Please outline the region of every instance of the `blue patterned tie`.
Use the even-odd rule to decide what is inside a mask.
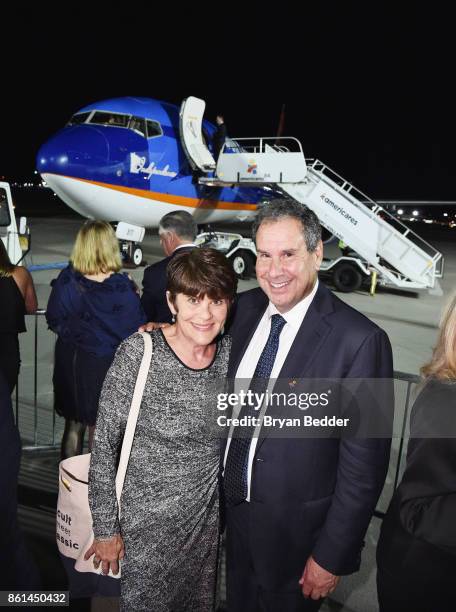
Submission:
[[[248,490],[247,482],[248,458],[254,427],[239,427],[234,428],[228,452],[223,479],[226,502],[233,505],[240,503],[246,499]],[[286,321],[279,313],[271,316],[271,327],[269,336],[257,364],[249,389],[256,393],[262,393],[266,390],[273,367],[279,344],[280,334]],[[244,403],[238,417],[252,415],[252,407]],[[241,429],[243,434],[240,438]]]

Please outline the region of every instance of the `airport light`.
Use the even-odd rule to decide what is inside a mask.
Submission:
[[[444,218],[445,217],[448,217],[448,213],[443,213]]]
[[[402,209],[398,209],[397,213],[398,215],[402,215],[404,212],[404,210]]]
[[[413,210],[412,214],[415,218],[416,217],[419,215],[419,211],[417,210]]]

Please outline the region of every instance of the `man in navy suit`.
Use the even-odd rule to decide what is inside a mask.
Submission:
[[[223,483],[227,529],[227,596],[229,612],[289,612],[318,610],[324,597],[336,588],[340,576],[358,571],[363,539],[384,483],[389,459],[390,440],[386,437],[277,437],[262,423],[244,439],[231,428],[225,449]],[[385,396],[377,399],[389,417],[393,408],[391,383],[393,375],[391,347],[386,333],[363,315],[340,300],[319,281],[317,274],[323,255],[320,224],[315,214],[306,207],[289,200],[274,200],[261,209],[253,226],[258,254],[256,268],[259,287],[241,294],[238,299],[229,331],[233,340],[228,377],[253,381],[259,377],[284,380],[298,386],[303,379],[388,379]],[[266,416],[271,408],[263,406]]]
[[[195,248],[194,240],[197,232],[197,225],[193,217],[187,211],[176,210],[162,217],[159,223],[159,234],[162,247],[166,257],[159,262],[147,267],[144,272],[143,283],[143,291],[141,302],[149,322],[172,323],[172,314],[168,306],[166,298],[166,271],[168,263],[178,253],[184,252]]]

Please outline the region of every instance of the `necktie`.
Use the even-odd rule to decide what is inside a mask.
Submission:
[[[233,505],[240,503],[246,499],[248,490],[247,483],[248,460],[250,445],[254,427],[242,428],[243,437],[240,437],[240,426],[234,429],[228,452],[223,479],[226,502]],[[282,315],[276,314],[271,316],[271,325],[270,334],[258,361],[249,389],[256,393],[261,393],[266,390],[273,367],[279,344],[280,334],[286,322]],[[252,407],[244,403],[238,417],[252,415]]]

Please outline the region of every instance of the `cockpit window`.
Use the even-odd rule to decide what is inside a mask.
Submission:
[[[146,129],[145,120],[142,118],[137,117],[133,116],[130,120],[128,127],[136,132],[141,134],[144,137],[146,137]]]
[[[108,112],[96,111],[90,120],[90,123],[118,127],[127,127],[130,116],[128,115],[113,113]]]
[[[160,136],[163,134],[160,124],[158,122],[150,120],[146,120],[147,128],[147,137],[150,138]]]
[[[83,112],[85,113],[80,113],[76,114],[72,117],[68,123],[68,125],[75,125],[85,123],[90,114],[90,112]]]
[[[91,117],[88,123],[108,126],[128,128],[134,131],[144,137],[150,138],[160,136],[164,133],[163,132],[159,123],[151,120],[146,120],[140,117],[124,114],[101,111],[95,111]],[[71,118],[69,125],[84,123],[91,113],[79,113]]]

